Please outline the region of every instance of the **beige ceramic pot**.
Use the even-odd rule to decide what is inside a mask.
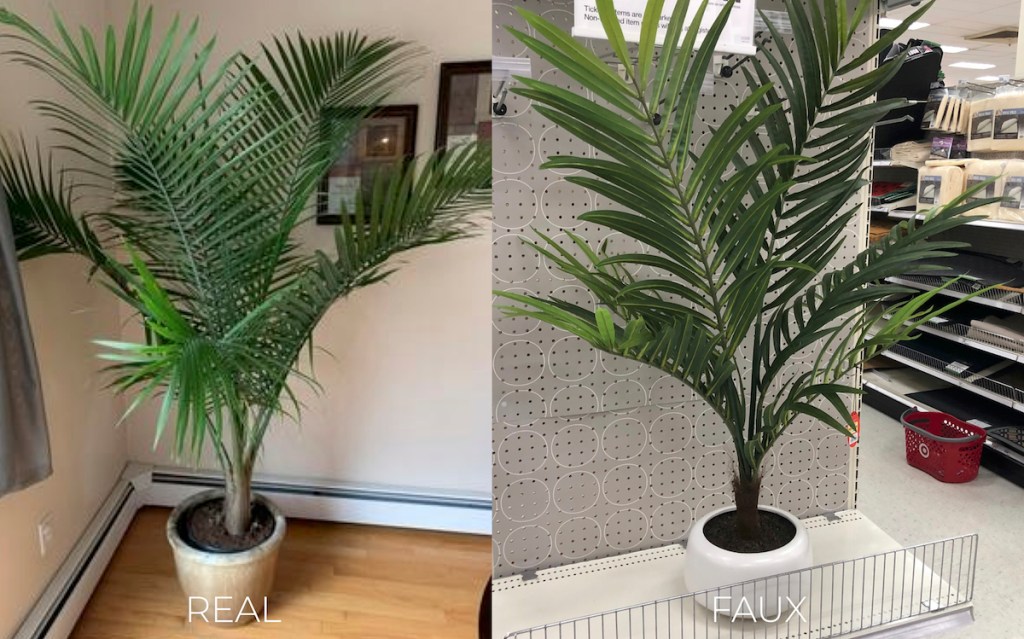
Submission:
[[[179,582],[188,599],[188,621],[213,623],[217,625],[241,625],[252,621],[265,619],[264,605],[271,592],[279,550],[284,538],[286,526],[284,516],[274,504],[262,496],[254,495],[252,500],[266,506],[274,518],[274,529],[270,537],[258,546],[244,551],[219,553],[201,550],[190,545],[180,536],[178,523],[181,517],[195,506],[214,498],[223,497],[223,491],[211,490],[194,495],[177,506],[170,515],[166,529],[167,537],[172,548]]]

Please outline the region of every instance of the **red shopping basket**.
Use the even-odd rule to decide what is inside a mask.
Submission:
[[[942,482],[961,483],[973,480],[978,474],[983,447],[987,436],[985,429],[967,423],[941,412],[927,412],[911,409],[902,414],[901,421],[905,429],[906,451],[907,460],[910,465],[926,472]]]

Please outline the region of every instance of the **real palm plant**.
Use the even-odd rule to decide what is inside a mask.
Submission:
[[[847,400],[860,393],[851,376],[865,359],[911,336],[915,327],[945,310],[931,303],[936,292],[918,294],[890,306],[891,318],[878,327],[867,305],[911,290],[884,281],[962,244],[934,238],[966,222],[967,196],[929,212],[923,222],[903,221],[886,237],[837,268],[837,255],[848,240],[844,232],[858,215],[874,124],[906,100],[873,101],[875,93],[898,72],[906,56],[861,73],[927,10],[929,3],[865,49],[853,54],[852,44],[874,0],[858,0],[851,13],[846,0],[784,0],[792,26],[793,49],[765,15],[769,38],[740,70],[749,92],[710,134],[701,152],[692,150],[703,79],[713,63],[714,48],[735,2],[727,1],[698,47],[698,28],[684,29],[689,0],[675,3],[662,47],[655,44],[665,0],[649,0],[636,47],[626,43],[612,0],[595,2],[620,74],[608,62],[536,13],[520,11],[534,35],[511,30],[530,50],[593,93],[594,100],[547,82],[521,77],[515,92],[529,99],[540,114],[595,149],[594,157],[552,156],[543,167],[577,172],[565,179],[606,197],[615,207],[579,215],[581,220],[617,231],[645,245],[645,251],[613,255],[568,232],[574,246],[564,247],[542,233],[532,246],[554,266],[587,286],[599,304],[593,311],[557,298],[497,292],[516,304],[504,307],[506,314],[534,317],[576,335],[600,350],[657,367],[689,386],[715,411],[730,432],[737,459],[733,484],[737,510],[737,535],[749,539],[759,536],[758,499],[762,464],[771,447],[798,416],[806,416],[852,436],[854,423]],[[782,373],[795,356],[811,354],[805,370],[788,378]],[[701,24],[709,3],[698,5],[693,24]],[[658,275],[636,277],[640,265]]]
[[[156,439],[171,425],[176,455],[197,457],[210,444],[226,477],[225,526],[235,536],[249,529],[252,470],[272,417],[300,408],[290,385],[304,377],[296,364],[320,319],[336,301],[358,288],[382,281],[397,268],[392,256],[417,247],[459,239],[473,233],[472,213],[490,203],[490,152],[483,146],[465,146],[409,162],[374,180],[372,195],[360,196],[334,233],[333,251],[309,251],[295,237],[296,229],[309,222],[321,179],[367,117],[402,84],[413,79],[416,48],[391,38],[371,40],[353,31],[319,39],[288,35],[261,46],[257,58],[238,53],[214,64],[214,40],[200,41],[196,21],[185,27],[176,17],[164,33],[154,33],[152,8],[140,14],[136,6],[122,32],[74,33],[55,15],[56,37],[50,38],[16,14],[0,9],[7,58],[43,72],[65,89],[74,102],[35,101],[75,158],[76,169],[59,169],[49,154],[20,141],[0,147],[0,179],[8,198],[20,259],[70,252],[86,258],[107,285],[137,313],[145,330],[144,341],[101,340],[117,390],[134,393],[128,412],[149,401],[157,402]],[[84,195],[104,198],[88,215],[76,215],[73,204]]]

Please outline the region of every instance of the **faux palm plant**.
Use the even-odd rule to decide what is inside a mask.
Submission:
[[[945,310],[931,303],[936,292],[919,294],[894,305],[884,326],[874,327],[867,305],[911,290],[883,282],[960,244],[933,238],[968,221],[965,197],[931,211],[923,222],[906,221],[847,264],[835,266],[847,229],[857,215],[875,123],[904,100],[873,101],[874,94],[901,68],[903,56],[872,71],[859,71],[888,49],[929,6],[925,6],[863,51],[852,54],[853,39],[874,0],[859,0],[851,13],[846,0],[785,0],[795,43],[792,49],[766,15],[769,34],[756,55],[740,68],[750,93],[711,131],[701,152],[691,150],[703,79],[713,63],[714,48],[735,2],[728,1],[698,47],[698,29],[683,28],[689,1],[676,2],[661,48],[655,42],[665,0],[649,0],[637,46],[626,44],[612,0],[595,2],[620,74],[608,62],[537,14],[520,11],[534,34],[512,31],[530,50],[593,93],[594,100],[546,82],[521,77],[516,92],[530,100],[541,115],[595,149],[594,157],[556,156],[544,167],[577,172],[565,179],[606,197],[615,207],[584,213],[579,219],[628,235],[646,247],[643,252],[610,254],[569,231],[574,246],[564,247],[540,233],[534,248],[553,265],[588,288],[598,302],[595,311],[556,298],[497,292],[515,304],[504,307],[506,314],[532,316],[576,335],[600,350],[654,366],[688,385],[716,412],[730,432],[735,451],[736,534],[743,539],[758,539],[761,466],[771,447],[798,416],[808,416],[851,436],[855,428],[847,400],[860,392],[849,380],[862,361],[911,335],[914,328]],[[794,356],[811,353],[808,369],[789,378],[781,373]],[[700,24],[709,3],[699,5],[692,24]]]
[[[322,176],[352,139],[363,120],[415,71],[410,65],[418,49],[394,39],[371,40],[353,31],[325,38],[282,37],[262,46],[254,59],[238,52],[214,64],[214,40],[200,42],[197,23],[185,26],[176,18],[165,32],[154,33],[152,8],[141,13],[135,8],[121,33],[74,33],[56,16],[53,39],[10,11],[0,10],[6,57],[39,70],[65,88],[73,102],[35,101],[75,158],[75,170],[59,170],[50,155],[21,142],[0,147],[0,178],[8,198],[20,259],[31,259],[58,253],[78,254],[91,262],[102,281],[135,310],[145,329],[144,341],[101,340],[118,390],[134,394],[128,412],[151,399],[159,404],[156,439],[170,426],[177,455],[198,457],[206,444],[212,447],[226,477],[225,527],[234,536],[249,529],[251,476],[269,423],[277,415],[299,409],[289,385],[304,378],[296,364],[320,319],[334,303],[356,289],[382,281],[396,268],[393,256],[417,247],[464,238],[473,231],[472,212],[490,203],[490,154],[488,148],[470,145],[408,163],[376,179],[370,196],[360,196],[334,233],[334,250],[309,252],[295,238],[296,229],[309,222]],[[102,203],[85,216],[75,214],[72,205],[86,194]]]

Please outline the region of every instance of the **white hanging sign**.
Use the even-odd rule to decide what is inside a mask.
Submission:
[[[753,42],[755,14],[755,0],[737,0],[722,34],[715,48],[717,52],[744,55],[753,55],[757,52]],[[595,0],[575,0],[575,16],[572,34],[579,37],[607,39],[596,5]],[[635,43],[639,41],[647,0],[613,0],[626,41]],[[701,43],[704,36],[724,7],[726,0],[709,0],[700,28],[697,44]],[[659,23],[657,43],[662,45],[669,21],[677,0],[666,0]],[[691,0],[687,12],[684,30],[691,28],[695,14],[700,4],[700,0]]]

